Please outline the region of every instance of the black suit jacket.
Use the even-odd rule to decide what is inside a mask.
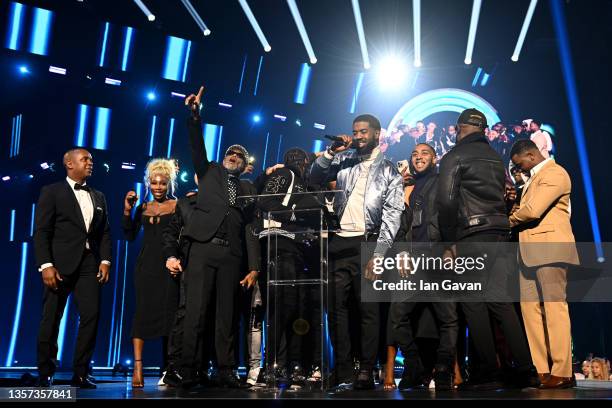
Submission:
[[[189,117],[188,122],[188,132],[193,165],[198,178],[198,193],[194,212],[189,223],[185,227],[183,233],[188,238],[202,242],[206,242],[213,238],[230,210],[228,192],[228,174],[222,164],[208,160],[203,138],[200,118]],[[252,221],[254,210],[254,200],[249,200],[249,204],[244,200],[240,200],[242,218],[241,222],[244,227]],[[244,244],[245,228],[241,228],[242,232],[239,236],[229,236],[230,248],[234,255],[242,256]],[[251,182],[244,180],[240,180],[240,190],[237,195],[256,195],[256,189]]]
[[[75,195],[67,180],[59,182],[43,187],[36,207],[35,222],[35,230],[33,238],[37,265],[40,266],[46,263],[53,263],[61,275],[71,275],[76,271],[85,250],[87,240],[98,261],[112,260],[112,247],[106,200],[104,194],[90,187],[90,194],[92,199],[94,212],[89,232],[87,232],[81,210]]]

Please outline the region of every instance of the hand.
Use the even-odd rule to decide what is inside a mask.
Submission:
[[[517,197],[517,193],[515,187],[510,185],[506,185],[505,190],[505,201],[510,202],[515,202]]]
[[[166,267],[170,272],[170,274],[174,277],[178,275],[178,274],[182,272],[182,266],[180,260],[180,259],[174,258],[168,258],[166,261]]]
[[[456,246],[454,243],[452,246],[446,249],[445,250],[443,254],[443,259],[445,260],[449,259],[453,260],[457,257],[456,252]]]
[[[273,166],[267,168],[265,172],[267,176],[268,176],[274,172],[276,170],[284,167],[284,164],[280,163]]]
[[[402,252],[398,255],[403,255],[400,259],[400,264],[398,270],[398,271],[400,278],[408,278],[411,272],[410,263],[408,260],[410,255],[406,252]],[[406,262],[404,266],[404,264],[403,259],[404,261],[404,254],[406,258]]]
[[[126,194],[124,201],[124,213],[129,213],[133,208],[138,199],[138,197],[135,191],[131,190]]]
[[[55,267],[51,266],[46,268],[42,270],[42,277],[44,285],[51,290],[56,291],[58,288],[58,281],[63,281],[63,280],[59,272]]]
[[[342,142],[334,142],[331,146],[331,150],[335,153],[339,153],[348,149],[349,149],[353,141],[353,137],[346,135],[338,135],[342,138]]]
[[[258,275],[258,271],[250,271],[244,279],[240,281],[240,285],[249,289],[255,285],[257,281]]]
[[[405,187],[406,186],[410,184],[414,179],[413,175],[409,172],[408,168],[406,168],[402,170],[401,175],[403,179],[403,183]]]
[[[197,94],[198,95],[190,94],[185,100],[185,104],[191,111],[194,116],[199,116],[199,112],[202,95],[204,90],[204,86],[201,86]]]
[[[370,281],[375,281],[377,276],[373,271],[374,267],[374,263],[376,256],[373,256],[368,262],[368,263],[364,272],[364,278]]]
[[[242,174],[252,174],[254,171],[254,166],[252,164],[248,164],[245,168]]]
[[[106,284],[109,280],[110,270],[110,265],[103,263],[101,263],[99,267],[99,271],[97,275],[98,281],[98,282],[102,284]]]
[[[519,204],[515,202],[512,207],[510,211],[510,214],[508,215],[511,215],[518,210],[520,206]]]

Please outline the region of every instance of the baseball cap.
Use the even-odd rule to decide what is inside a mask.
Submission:
[[[481,112],[474,108],[470,108],[463,111],[460,115],[457,121],[458,124],[467,124],[479,127],[483,129],[487,127],[487,121],[485,115]]]

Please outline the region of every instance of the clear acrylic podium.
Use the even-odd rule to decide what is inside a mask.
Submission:
[[[262,291],[266,313],[265,317],[263,366],[266,382],[265,390],[274,392],[283,388],[289,390],[310,389],[325,390],[329,388],[332,361],[328,322],[328,242],[329,234],[339,228],[337,220],[331,211],[334,194],[343,193],[337,191],[293,192],[291,203],[285,194],[273,194],[253,196],[249,198],[260,204],[265,201],[276,203],[275,210],[259,212],[264,228],[258,233],[262,249],[262,271],[265,275]],[[296,365],[301,367],[298,387],[293,386],[292,378]],[[291,205],[296,200],[298,205]]]

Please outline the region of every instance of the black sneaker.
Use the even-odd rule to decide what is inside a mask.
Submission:
[[[217,383],[218,387],[223,388],[231,388],[238,389],[249,388],[248,384],[242,382],[233,374],[231,370],[225,370],[219,372]]]
[[[454,389],[453,378],[453,373],[449,367],[445,365],[437,364],[434,369],[434,373],[435,391],[450,391]]]
[[[398,387],[399,390],[405,390],[415,388],[423,388],[424,381],[423,374],[423,368],[421,362],[417,360],[412,361],[405,361],[404,366],[403,372]]]
[[[177,370],[169,368],[163,378],[163,383],[171,387],[178,387],[180,386],[182,382],[182,378],[178,372]]]
[[[375,385],[372,370],[360,369],[353,384],[353,390],[370,390],[375,389]]]

